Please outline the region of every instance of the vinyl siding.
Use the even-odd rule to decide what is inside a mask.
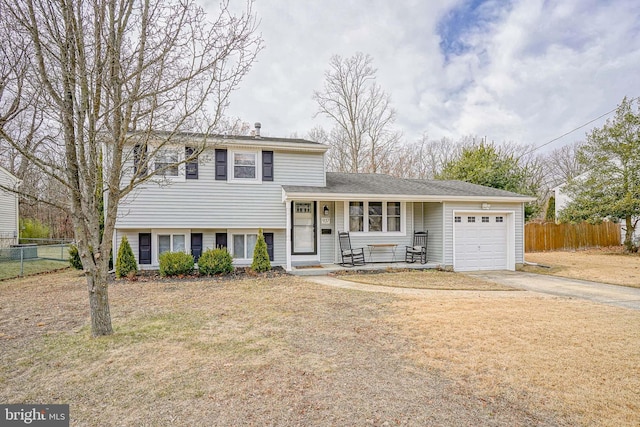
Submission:
[[[416,231],[428,231],[427,257],[429,262],[443,263],[443,234],[442,213],[443,207],[442,203],[414,203],[414,216],[416,219],[415,225]]]
[[[321,186],[325,184],[324,157],[323,153],[304,153],[281,151],[274,151],[274,182],[252,183],[215,180],[215,173],[213,159],[213,150],[207,150],[200,157],[198,180],[176,180],[164,185],[149,183],[138,189],[123,200],[119,208],[117,228],[263,228],[284,228],[286,223],[285,206],[282,200],[282,185],[300,185]],[[228,162],[228,176],[232,175],[233,166]],[[262,160],[258,157],[258,164]]]
[[[17,214],[18,216],[18,198],[16,194],[0,189],[0,245],[5,244],[12,244],[17,243],[17,239],[14,239],[14,235],[18,233]],[[16,184],[16,180],[10,175],[4,169],[0,168],[0,184],[13,189]]]
[[[443,207],[444,227],[444,264],[447,266],[453,266],[453,248],[454,244],[453,237],[453,211],[467,210],[474,211],[481,211],[489,213],[503,211],[513,212],[515,229],[515,261],[516,265],[524,263],[524,205],[521,203],[491,203],[491,208],[487,210],[481,210],[481,203],[464,203],[446,202]]]
[[[157,250],[158,240],[157,235],[166,233],[179,234],[185,234],[187,252],[190,252],[190,237],[191,233],[203,233],[203,250],[211,249],[215,247],[215,234],[225,232],[232,234],[235,230],[213,229],[176,229],[170,230],[144,229],[126,230],[120,229],[116,231],[116,246],[113,248],[116,255],[121,242],[122,236],[126,235],[131,247],[137,262],[139,254],[138,237],[139,233],[152,233],[152,264],[143,265],[139,265],[139,269],[158,269],[158,263]],[[265,229],[264,232],[274,232],[274,261],[271,262],[272,266],[285,266],[285,235],[284,230],[275,230]],[[250,264],[250,261],[243,261],[235,261],[234,264],[238,266]],[[245,232],[257,233],[257,230],[242,230]]]

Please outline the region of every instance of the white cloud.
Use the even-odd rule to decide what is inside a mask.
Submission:
[[[426,130],[432,139],[475,134],[499,141],[541,144],[615,107],[624,96],[640,96],[640,80],[637,76],[640,62],[640,4],[631,0],[604,2],[575,0],[560,2],[530,1],[489,1],[452,27],[468,49],[445,57],[440,47],[439,24],[466,3],[459,1],[424,2],[420,1],[343,1],[303,2],[292,0],[259,1],[255,5],[266,46],[258,61],[232,98],[229,113],[250,122],[261,121],[263,134],[275,136],[303,135],[316,125],[326,123],[320,118],[313,118],[316,108],[311,94],[322,87],[324,73],[333,54],[349,56],[360,50],[373,56],[380,84],[391,96],[398,115],[397,126],[404,132],[406,140],[413,140]],[[586,128],[552,145],[565,144],[584,137]]]

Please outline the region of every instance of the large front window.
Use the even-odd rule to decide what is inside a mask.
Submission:
[[[233,178],[236,179],[257,180],[257,152],[233,152]]]
[[[402,207],[401,202],[367,201],[352,201],[348,203],[348,223],[350,232],[378,232],[382,233],[391,232],[402,232]]]

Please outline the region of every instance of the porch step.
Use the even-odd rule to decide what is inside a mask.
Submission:
[[[338,271],[381,270],[406,269],[434,269],[439,267],[439,264],[431,262],[426,264],[414,263],[406,263],[400,262],[398,263],[370,263],[362,266],[350,267],[344,267],[337,264],[324,264],[317,266],[294,267],[289,273],[293,275],[302,276],[324,276]]]

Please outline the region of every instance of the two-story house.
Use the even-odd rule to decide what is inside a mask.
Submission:
[[[392,249],[367,253],[367,262],[403,260],[405,245],[411,245],[414,231],[429,230],[428,255],[430,264],[458,270],[513,269],[524,261],[524,203],[533,198],[500,190],[457,181],[428,181],[396,178],[387,175],[326,173],[325,145],[301,139],[260,137],[258,125],[256,136],[230,136],[218,138],[198,156],[198,160],[166,171],[161,182],[149,182],[121,201],[114,237],[114,252],[125,234],[142,269],[158,269],[159,254],[165,251],[185,251],[197,258],[205,248],[228,247],[236,265],[250,265],[259,228],[263,229],[272,263],[290,270],[301,265],[339,263],[338,231],[349,231],[353,247],[386,243],[397,244],[397,253]],[[150,161],[150,167],[159,167],[186,157],[191,150],[188,138],[186,143],[169,147]]]

